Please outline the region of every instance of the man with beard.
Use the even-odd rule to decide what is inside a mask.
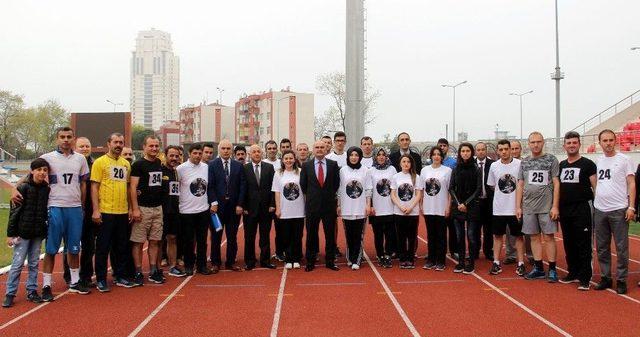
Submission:
[[[180,163],[180,151],[178,147],[174,146],[169,146],[164,150],[166,163],[162,167],[162,171],[163,203],[162,207],[163,213],[163,236],[166,243],[167,257],[169,269],[168,275],[176,277],[183,277],[187,275],[177,267],[177,246],[180,239],[179,204],[180,187],[177,175],[176,168]]]

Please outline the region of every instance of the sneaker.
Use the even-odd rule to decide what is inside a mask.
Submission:
[[[489,274],[493,275],[497,275],[501,273],[502,271],[502,269],[499,263],[494,262],[492,265],[491,270],[490,268]]]
[[[464,265],[461,263],[457,263],[453,271],[455,273],[462,273],[464,270]]]
[[[300,263],[296,262],[293,263],[293,268],[296,269],[300,269],[301,267]]]
[[[69,286],[69,292],[76,293],[83,295],[89,294],[90,293],[90,289],[80,282],[76,283]]]
[[[27,300],[34,303],[41,303],[42,301],[42,299],[40,295],[35,290],[30,292],[29,292],[27,296]]]
[[[149,275],[148,280],[156,284],[160,284],[164,283],[164,281],[159,271],[156,271],[156,272]]]
[[[286,263],[285,265],[285,269],[289,269],[289,270],[293,268],[293,264],[291,263]]]
[[[430,270],[434,268],[435,267],[435,263],[431,261],[427,261],[423,267],[423,269]]]
[[[194,272],[192,268],[185,268],[185,275],[188,276],[193,276],[194,274]]]
[[[126,288],[132,288],[136,286],[137,285],[133,283],[124,278],[117,278],[115,282],[116,286],[118,286]]]
[[[596,290],[604,290],[612,287],[612,283],[611,279],[604,277],[603,277],[599,283],[593,288]]]
[[[627,286],[626,281],[617,281],[617,286],[616,293],[619,294],[626,294],[627,292]]]
[[[577,289],[581,291],[589,291],[590,289],[590,282],[588,281],[580,281]]]
[[[556,270],[554,269],[550,269],[548,273],[548,277],[547,278],[549,283],[557,283],[558,281],[558,275]]]
[[[11,307],[13,306],[14,298],[16,296],[10,295],[6,295],[2,305],[2,307],[7,308]]]
[[[361,267],[357,264],[352,264],[351,269],[355,271],[355,270],[359,270],[360,268]]]
[[[540,279],[544,279],[546,276],[546,272],[545,274],[544,270],[540,270],[536,268],[535,268],[523,277],[528,280]]]
[[[525,276],[526,272],[526,268],[524,262],[523,264],[519,264],[516,268],[516,271],[515,271],[517,275],[522,277]]]
[[[43,302],[50,302],[54,301],[54,297],[50,286],[46,286],[42,288],[42,294],[41,298]]]
[[[403,262],[405,261],[401,262],[400,263],[399,265],[400,269],[407,269],[407,262]]]
[[[279,254],[275,254],[271,257],[273,258],[280,262],[284,262],[285,259],[283,255]]]
[[[110,288],[108,286],[106,281],[97,281],[96,283],[96,287],[98,291],[102,293],[111,291],[110,290]]]
[[[507,257],[504,261],[503,263],[506,265],[515,264],[517,260],[515,259],[517,258],[511,257]]]
[[[135,274],[135,275],[132,282],[128,282],[130,283],[135,287],[144,285],[144,275],[140,272],[139,272]],[[116,285],[118,285],[117,282]]]
[[[187,276],[186,275],[186,273],[175,267],[172,267],[169,271],[168,275],[175,277],[179,277],[179,278]]]
[[[413,262],[407,262],[406,267],[404,268],[409,269],[415,269],[415,263]]]
[[[470,262],[464,266],[463,273],[468,275],[473,273],[475,270],[474,263]]]
[[[446,265],[444,264],[436,264],[435,269],[435,271],[444,271],[446,269]]]
[[[162,279],[164,284],[164,281],[166,281],[166,277],[162,268],[156,269],[158,270],[158,274]]]
[[[559,279],[559,282],[563,284],[578,283],[579,283],[579,280],[574,276],[570,274],[569,274],[563,278]]]
[[[96,286],[96,284],[90,279],[84,279],[79,281],[84,287],[88,288],[92,288]]]
[[[393,267],[393,263],[391,257],[385,257],[383,261],[382,262],[382,267],[385,268],[391,268]]]

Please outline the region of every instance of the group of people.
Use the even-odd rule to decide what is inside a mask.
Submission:
[[[346,242],[345,255],[349,269],[358,270],[363,262],[363,241],[368,221],[373,230],[377,263],[384,268],[391,268],[397,258],[400,269],[415,269],[419,216],[425,217],[428,251],[423,269],[439,271],[446,270],[447,248],[454,263],[453,273],[472,274],[481,250],[492,263],[489,273],[495,276],[503,271],[503,265],[514,264],[516,274],[527,279],[546,279],[550,282],[577,283],[580,290],[590,290],[593,230],[601,276],[595,290],[612,288],[610,243],[613,236],[617,252],[616,292],[625,294],[628,269],[628,227],[636,212],[635,170],[628,156],[615,151],[615,132],[605,129],[597,137],[604,152],[596,163],[580,155],[580,135],[568,131],[563,142],[568,158],[559,163],[555,156],[544,152],[544,137],[536,131],[528,137],[529,156],[521,158],[522,147],[519,141],[498,140],[496,162],[487,157],[487,143],[459,143],[456,157],[449,157],[449,141],[441,138],[425,158],[410,149],[411,139],[405,131],[397,136],[398,149],[390,154],[386,148],[375,148],[372,138],[364,136],[359,145],[346,148],[347,136],[343,131],[322,138],[311,145],[271,140],[264,145],[235,146],[228,140],[219,141],[217,158],[212,144],[191,144],[185,153],[182,147],[170,145],[161,150],[159,139],[151,134],[143,140],[143,157],[133,161],[133,153],[125,147],[123,134],[112,133],[107,140],[108,153],[93,161],[89,139],[76,136],[69,126],[56,130],[57,149],[31,162],[31,173],[18,183],[12,194],[12,205],[7,231],[7,242],[14,250],[3,307],[13,306],[24,260],[28,260],[27,299],[35,303],[54,300],[51,283],[56,253],[64,251],[65,277],[71,293],[88,294],[93,286],[100,292],[111,291],[107,278],[109,261],[114,284],[128,289],[145,284],[142,266],[145,242],[149,265],[148,282],[165,283],[164,264],[172,277],[217,274],[222,267],[231,271],[251,270],[257,267],[276,269],[275,260],[285,263],[283,268],[313,271],[319,258],[319,227],[322,222],[325,242],[325,267],[339,271],[335,258],[342,255],[337,245],[338,223],[342,223]],[[558,222],[561,227],[569,274],[559,280],[556,268]],[[237,265],[237,236],[240,225],[244,226],[244,269]],[[38,291],[37,276],[41,243],[46,238],[41,295]],[[275,228],[275,249],[272,257],[270,236],[272,224]],[[524,258],[529,258],[533,267],[528,272]],[[501,260],[502,244],[506,244],[505,260]],[[257,235],[260,253],[256,257],[255,244]],[[304,255],[302,238],[306,231]],[[221,252],[226,243],[224,262]]]

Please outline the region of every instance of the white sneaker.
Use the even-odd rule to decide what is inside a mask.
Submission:
[[[293,267],[292,263],[286,263],[285,265],[285,269],[292,269]]]
[[[359,270],[359,268],[360,268],[358,264],[352,264],[351,269],[354,270]]]
[[[293,268],[295,269],[299,269],[301,268],[300,263],[296,262],[294,263],[293,264]]]
[[[352,263],[350,261],[347,261],[347,266],[350,266],[348,267],[352,266]]]

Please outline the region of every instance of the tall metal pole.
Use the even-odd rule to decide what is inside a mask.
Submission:
[[[560,131],[561,127],[560,123],[560,80],[564,78],[564,75],[561,71],[559,61],[559,40],[558,17],[558,2],[559,1],[555,0],[555,23],[556,45],[556,64],[555,71],[552,75],[552,79],[556,82],[556,132],[555,136],[558,140],[560,137]]]
[[[511,93],[508,95],[518,96],[520,101],[520,139],[523,139],[523,96],[529,94],[533,92],[533,90],[528,91],[523,93]]]
[[[456,87],[457,87],[468,82],[465,80],[454,85],[444,84],[441,85],[442,87],[451,88],[453,89],[453,108],[452,135],[452,143],[455,142],[456,134],[455,122],[456,118],[455,119],[456,105]]]
[[[346,0],[346,69],[345,73],[346,77],[345,96],[345,130],[349,145],[359,145],[360,138],[364,136],[364,115],[365,103],[364,92],[365,84],[364,61],[365,45],[364,0]]]

